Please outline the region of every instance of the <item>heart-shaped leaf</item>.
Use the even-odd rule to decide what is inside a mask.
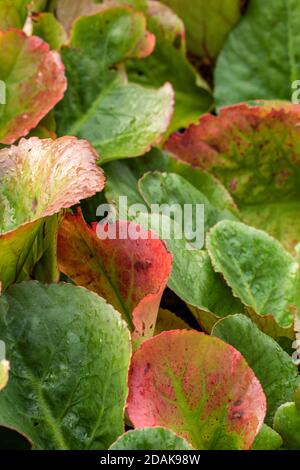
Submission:
[[[173,112],[174,93],[170,83],[166,84],[158,90],[128,82],[125,70],[121,65],[127,58],[148,56],[152,51],[155,43],[155,36],[146,32],[146,20],[142,12],[134,12],[130,8],[121,6],[107,7],[98,14],[79,18],[74,24],[71,35],[70,47],[62,49],[62,57],[65,64],[68,81],[68,89],[65,97],[58,107],[56,113],[59,135],[75,135],[89,140],[102,157],[103,161],[142,155],[153,145],[158,142],[168,126]]]
[[[85,286],[101,295],[121,313],[133,330],[133,339],[137,342],[151,337],[154,332],[160,301],[171,271],[172,257],[164,245],[154,233],[146,232],[133,223],[119,221],[110,225],[95,224],[94,229],[88,226],[80,213],[76,215],[66,214],[60,228],[58,243],[59,268],[78,285]],[[112,237],[108,238],[107,229],[111,231]],[[133,228],[139,239],[133,236]]]
[[[123,431],[123,413],[127,392],[127,375],[130,356],[130,346],[128,329],[117,312],[102,299],[95,294],[69,284],[43,285],[36,282],[25,282],[12,287],[0,299],[0,339],[5,341],[9,360],[11,364],[10,380],[6,388],[0,393],[0,425],[14,429],[28,437],[36,449],[78,449],[107,449]],[[4,304],[8,304],[9,308],[7,312]]]
[[[212,333],[214,336],[218,337],[234,347],[243,355],[257,377],[260,381],[267,399],[267,424],[272,425],[274,415],[278,407],[284,403],[293,399],[294,393],[300,380],[297,368],[294,364],[292,358],[280,347],[278,343],[258,329],[256,325],[244,315],[233,315],[218,322],[215,326]]]
[[[166,148],[179,157],[211,172],[220,179],[233,196],[239,207],[246,222],[267,231],[285,244],[291,251],[300,239],[300,224],[298,215],[300,208],[300,160],[298,156],[300,143],[300,132],[299,128],[300,106],[282,103],[266,102],[256,106],[249,106],[244,104],[223,109],[218,116],[207,115],[202,118],[198,126],[192,126],[183,134],[174,134],[167,143]]]
[[[298,0],[250,0],[246,15],[242,19],[240,23],[230,34],[226,43],[219,56],[215,73],[215,94],[217,105],[222,106],[257,99],[283,99],[290,100],[293,92],[292,85],[294,81],[299,79],[300,73],[300,60],[298,52],[300,45],[299,29],[300,25],[300,5]],[[244,52],[241,55],[241,44]]]
[[[241,300],[259,322],[259,317],[265,317],[265,325],[263,321],[261,325],[267,328],[268,323],[279,326],[277,336],[285,336],[294,337],[293,330],[294,315],[299,309],[297,297],[297,291],[299,287],[299,265],[291,255],[284,250],[281,244],[264,232],[248,226],[239,222],[229,221],[222,221],[211,230],[207,238],[207,247],[215,270],[223,275],[226,281],[233,290],[233,294]]]
[[[212,97],[207,84],[187,60],[185,46],[185,32],[183,24],[179,17],[167,7],[159,2],[149,0],[147,10],[147,26],[150,31],[155,34],[156,42],[154,52],[146,58],[139,60],[126,61],[126,66],[130,79],[136,83],[154,87],[159,87],[170,80],[175,92],[175,105],[173,118],[167,131],[168,135],[174,131],[187,126],[198,121],[200,115],[208,111],[212,106]]]
[[[133,356],[129,376],[129,393],[127,411],[134,426],[138,428],[149,426],[165,426],[188,440],[197,449],[249,449],[264,420],[266,405],[265,397],[260,384],[242,356],[238,351],[218,339],[193,331],[177,330],[166,332],[145,342]]]
[[[163,0],[163,2],[171,7],[184,21],[187,33],[187,43],[189,51],[193,54],[202,58],[205,63],[210,63],[216,57],[222,46],[229,32],[238,21],[240,16],[240,0],[214,0],[212,3],[205,0],[195,0],[191,1],[183,0]]]
[[[65,137],[54,141],[50,139],[41,140],[37,138],[24,139],[16,146],[0,150],[0,249],[1,253],[0,262],[0,279],[5,289],[10,283],[28,278],[37,268],[37,263],[48,259],[47,266],[43,273],[43,280],[50,281],[57,276],[56,257],[57,218],[56,214],[63,208],[67,208],[103,189],[104,183],[104,177],[100,168],[96,165],[97,155],[91,146],[85,141],[80,141],[73,137]]]
[[[187,441],[177,435],[168,429],[158,427],[156,428],[147,428],[130,431],[119,437],[117,441],[109,449],[114,451],[129,450],[161,450],[165,451],[170,450],[174,451],[183,450],[192,450],[192,448]]]
[[[66,79],[64,73],[64,67],[57,52],[49,50],[49,46],[36,36],[27,37],[22,31],[12,30],[5,32],[0,31],[0,79],[3,86],[4,105],[1,100],[0,117],[0,144],[10,144],[25,135],[38,124],[41,119],[62,99],[66,88]]]

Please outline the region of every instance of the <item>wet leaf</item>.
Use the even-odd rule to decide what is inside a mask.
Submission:
[[[299,27],[300,23],[300,3],[296,0],[270,0],[266,1],[256,0],[250,0],[246,14],[239,24],[230,34],[219,56],[215,72],[215,96],[218,107],[251,100],[262,99],[277,99],[290,100],[293,92],[292,83],[300,77],[300,57],[298,52],[300,45]],[[241,46],[243,51],[241,55]]]
[[[145,57],[152,52],[156,38],[146,30],[146,20],[142,12],[134,12],[127,7],[118,6],[107,8],[95,15],[80,18],[74,24],[71,35],[70,47],[63,49],[62,54],[68,80],[68,89],[65,97],[58,107],[56,113],[59,135],[74,135],[78,137],[88,139],[100,154],[103,161],[142,155],[160,140],[168,126],[173,112],[174,92],[169,82],[157,90],[129,82],[122,62],[131,57]]]
[[[85,222],[80,213],[76,215],[66,214],[60,229],[58,243],[58,256],[60,269],[77,284],[89,288],[102,296],[120,312],[133,330],[133,338],[136,344],[152,336],[154,332],[160,301],[171,271],[172,259],[164,244],[153,234],[145,232],[135,224],[119,221],[109,226],[106,224],[90,227]],[[112,239],[108,235],[108,229],[110,231]],[[140,239],[134,237],[135,232]],[[78,267],[78,259],[81,263]]]
[[[104,177],[100,168],[96,165],[97,155],[91,146],[85,141],[80,141],[73,137],[65,137],[54,141],[50,139],[42,140],[34,137],[27,140],[23,139],[18,145],[0,150],[0,180],[1,184],[0,197],[0,248],[1,252],[0,265],[0,278],[5,289],[11,283],[26,279],[37,269],[37,263],[43,263],[46,258],[51,258],[51,262],[42,272],[42,280],[46,282],[57,280],[56,253],[56,244],[58,215],[61,209],[70,207],[86,197],[90,196],[103,189],[104,183]]]
[[[212,333],[214,336],[218,337],[238,350],[244,357],[249,365],[253,370],[256,376],[260,381],[267,399],[267,424],[272,425],[274,415],[279,406],[288,401],[292,400],[295,391],[300,380],[297,368],[294,364],[292,358],[270,337],[260,331],[256,325],[244,315],[233,315],[218,322],[215,326]]]
[[[299,206],[300,170],[299,152],[300,140],[299,122],[300,106],[286,103],[264,102],[259,105],[251,106],[244,104],[223,109],[218,116],[207,115],[202,118],[198,126],[192,126],[183,134],[174,134],[167,144],[167,149],[179,157],[213,173],[231,193],[238,205],[246,223],[267,231],[282,242],[291,251],[300,240]]]
[[[1,103],[0,124],[0,144],[10,144],[29,133],[39,122],[63,97],[66,86],[66,79],[64,73],[64,67],[57,52],[49,50],[49,46],[36,36],[27,37],[22,31],[13,30],[5,32],[0,31],[0,79],[3,83],[3,92],[5,104]]]
[[[283,334],[277,336],[293,335],[293,327],[294,315],[298,310],[297,290],[299,286],[299,265],[291,255],[284,250],[281,244],[264,232],[248,226],[239,222],[229,221],[222,221],[211,230],[207,239],[207,248],[215,270],[223,275],[227,283],[233,289],[233,294],[241,300],[259,322],[259,317],[265,317],[267,323],[274,323],[279,326]]]
[[[136,428],[159,426],[168,427],[187,440],[197,449],[249,449],[264,420],[266,403],[262,388],[254,374],[238,351],[218,339],[193,331],[174,331],[166,332],[145,342],[133,356],[129,377],[129,394],[127,408],[130,419]]]
[[[174,433],[168,429],[158,428],[147,428],[130,431],[119,437],[117,441],[109,449],[114,451],[129,450],[164,450],[162,451],[171,450],[192,450],[191,446],[189,445],[187,441],[179,437]]]
[[[159,87],[170,80],[175,92],[175,106],[173,118],[167,132],[169,134],[174,131],[187,126],[198,121],[200,115],[208,111],[212,106],[213,102],[209,87],[203,79],[196,71],[189,62],[186,56],[185,37],[185,32],[183,24],[179,17],[167,7],[159,2],[153,1],[149,1],[147,9],[147,27],[156,37],[155,49],[151,55],[144,59],[127,61],[126,66],[130,79],[136,83],[152,87]]]
[[[127,372],[130,355],[129,332],[117,312],[102,299],[95,294],[83,289],[66,284],[52,285],[43,285],[36,282],[27,282],[12,286],[0,300],[0,338],[5,341],[11,364],[10,379],[8,385],[0,395],[0,425],[15,429],[29,438],[35,449],[55,450],[66,449],[106,449],[123,431],[123,413],[127,390]],[[3,297],[10,307],[7,314],[3,308]]]

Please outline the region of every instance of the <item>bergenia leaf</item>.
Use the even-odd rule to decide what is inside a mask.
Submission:
[[[298,310],[297,290],[299,286],[299,265],[291,255],[283,249],[282,245],[266,233],[238,222],[230,221],[222,221],[213,228],[208,235],[207,242],[207,248],[215,270],[223,275],[226,281],[232,289],[234,295],[241,299],[255,320],[259,322],[259,316],[263,321],[265,317],[265,322],[260,322],[263,329],[268,327],[268,322],[277,325],[280,332],[277,336],[289,336],[293,339],[293,329],[294,315]]]
[[[136,428],[162,426],[169,428],[187,440],[197,449],[249,449],[264,420],[266,407],[265,397],[260,384],[245,360],[238,351],[218,339],[193,331],[177,330],[166,332],[145,342],[133,356],[129,376],[129,393],[127,409],[130,420]]]
[[[283,440],[283,444],[285,449],[300,450],[300,411],[292,401],[281,406],[278,410],[275,416],[274,421],[274,426],[275,430],[279,433]]]
[[[300,379],[297,368],[294,364],[291,356],[286,353],[279,345],[278,343],[258,329],[256,325],[244,315],[233,315],[218,322],[215,326],[212,333],[214,336],[218,337],[234,347],[243,355],[257,377],[260,381],[267,399],[267,424],[272,425],[274,415],[278,407],[284,403],[292,400],[296,389]]]
[[[0,0],[0,30],[5,31],[11,28],[22,29],[24,25],[28,12],[27,6],[31,0]]]
[[[145,57],[151,53],[155,44],[155,37],[146,31],[146,20],[143,14],[122,6],[107,7],[96,15],[79,18],[74,24],[71,34],[70,47],[62,49],[62,57],[65,64],[68,81],[68,89],[65,97],[58,107],[56,113],[59,135],[73,135],[88,139],[100,154],[103,161],[142,155],[153,145],[160,141],[169,124],[173,111],[174,91],[169,83],[158,89],[154,89],[129,82],[124,69],[119,65],[127,59],[133,57]]]
[[[222,106],[257,99],[283,99],[290,100],[293,92],[292,85],[294,81],[299,79],[300,73],[300,59],[298,53],[300,42],[299,30],[300,24],[300,5],[298,0],[270,0],[266,1],[256,0],[251,0],[246,13],[239,24],[230,34],[226,43],[219,56],[215,72],[215,94],[217,105]],[[244,52],[241,55],[241,44]]]
[[[147,428],[130,431],[119,437],[117,441],[108,449],[114,451],[129,450],[164,450],[162,451],[171,450],[192,450],[192,448],[185,439],[178,436],[168,429],[157,427],[155,428]]]
[[[240,0],[215,0],[211,2],[204,0],[163,0],[163,2],[171,7],[184,21],[187,33],[187,43],[189,51],[193,54],[202,58],[204,63],[211,63],[220,50],[229,32],[239,20],[240,14]]]
[[[147,26],[150,31],[155,34],[156,40],[156,44],[153,53],[144,59],[127,61],[126,64],[130,80],[140,84],[155,87],[161,87],[165,82],[170,81],[175,91],[175,106],[173,118],[168,129],[168,134],[174,131],[187,126],[198,121],[200,115],[208,111],[212,106],[212,97],[207,84],[191,65],[186,57],[185,44],[185,34],[184,27],[180,19],[169,8],[157,1],[149,1],[147,9]]]
[[[130,228],[128,222],[119,221],[110,225],[111,234],[115,229],[115,238],[107,238],[107,225],[96,225],[92,228],[86,224],[80,213],[76,215],[66,214],[59,231],[58,250],[59,266],[62,271],[77,284],[87,287],[101,295],[120,312],[133,330],[133,338],[136,343],[152,336],[154,332],[160,301],[171,271],[172,257],[163,243],[153,234],[144,231],[139,227],[132,223],[130,227],[140,233],[140,239],[124,238]],[[78,266],[79,259],[81,264]]]
[[[190,204],[190,217],[182,217],[182,230],[187,240],[198,248],[203,248],[205,244],[205,235],[210,228],[223,219],[236,220],[231,211],[226,210],[220,211],[212,205],[203,192],[181,176],[173,173],[148,172],[138,181],[138,186],[141,194],[148,205],[157,205],[161,207],[164,203],[167,207],[174,204],[181,210],[182,215]],[[200,218],[200,210],[202,206],[203,212]],[[176,209],[174,214],[171,216],[176,218]],[[199,211],[197,209],[198,205]]]
[[[36,282],[26,282],[12,286],[0,299],[0,339],[5,341],[11,364],[10,380],[7,386],[0,394],[0,425],[14,429],[28,437],[35,449],[61,450],[76,449],[107,449],[123,431],[123,414],[127,391],[127,375],[130,356],[130,345],[128,329],[116,311],[102,299],[95,294],[69,284],[42,285]],[[8,313],[3,306],[3,297],[9,304]]]
[[[55,259],[55,252],[57,225],[57,214],[60,210],[71,206],[103,189],[104,183],[104,177],[100,168],[96,165],[97,155],[91,146],[85,141],[80,141],[73,137],[65,137],[54,141],[50,139],[42,140],[34,137],[27,140],[21,140],[18,145],[2,149],[0,153],[0,248],[1,252],[0,263],[0,278],[5,289],[10,283],[29,278],[39,261],[45,256],[50,256],[49,250]]]
[[[40,37],[49,44],[50,48],[60,50],[61,46],[67,43],[67,35],[62,25],[60,24],[52,13],[46,13],[38,13],[32,15],[32,20],[33,34]]]
[[[151,227],[166,243],[173,256],[173,262],[172,273],[168,285],[183,301],[187,303],[197,320],[206,331],[210,332],[213,325],[222,317],[235,313],[242,313],[244,309],[240,301],[232,296],[231,289],[227,287],[223,280],[213,269],[207,253],[192,246],[185,238],[180,236],[182,229],[172,220],[166,216],[155,218],[151,217]],[[232,218],[236,213],[232,201],[223,187],[212,177],[206,173],[175,161],[166,155],[161,159],[159,154],[153,152],[153,159],[149,156],[134,160],[135,165],[129,166],[129,162],[114,162],[104,165],[107,177],[107,183],[105,193],[107,200],[114,205],[121,218],[129,214],[123,214],[117,203],[119,196],[126,195],[128,199],[128,204],[145,204],[145,201],[138,189],[137,175],[148,169],[148,165],[156,165],[163,170],[173,170],[184,176],[193,186],[193,193],[198,188],[205,191],[205,196],[222,212],[230,211]],[[150,216],[146,214],[137,216],[137,222],[143,226],[148,228]],[[172,197],[176,197],[181,187],[176,187]]]
[[[300,160],[298,156],[300,143],[300,132],[299,128],[300,106],[286,103],[264,102],[259,105],[251,106],[244,104],[223,109],[218,116],[207,115],[202,118],[197,126],[192,126],[183,134],[174,134],[167,144],[167,149],[179,157],[211,172],[220,179],[233,196],[239,207],[246,222],[267,231],[284,243],[290,251],[300,241],[300,224],[298,215],[300,208]]]
[[[254,442],[251,448],[251,450],[257,451],[258,450],[277,450],[282,446],[283,442],[283,441],[280,435],[270,427],[265,424],[264,424],[261,429],[259,433],[256,437]]]
[[[198,190],[202,192],[213,206],[220,211],[229,211],[239,219],[239,213],[235,204],[230,194],[220,182],[210,173],[174,158],[169,154],[157,148],[153,148],[149,153],[142,157],[120,161],[111,162],[105,165],[105,171],[107,178],[107,182],[105,190],[106,197],[111,200],[117,199],[118,195],[126,195],[129,201],[138,202],[142,202],[137,187],[138,179],[142,177],[146,172],[154,171],[174,173],[184,178]]]
[[[0,31],[0,79],[5,85],[5,104],[1,104],[0,123],[0,144],[10,144],[25,135],[38,124],[41,119],[62,99],[67,85],[64,73],[64,67],[57,52],[49,50],[49,46],[39,38],[35,36],[28,37],[21,31],[12,30],[5,32]]]

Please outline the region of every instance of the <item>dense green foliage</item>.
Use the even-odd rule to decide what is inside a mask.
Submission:
[[[255,450],[300,449],[300,217],[300,8],[298,0],[50,0],[0,0],[0,448],[25,448],[44,450]],[[11,437],[9,430],[14,429],[22,438]]]

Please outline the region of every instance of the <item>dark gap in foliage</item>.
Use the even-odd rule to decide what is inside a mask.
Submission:
[[[3,427],[0,426],[0,450],[30,450],[31,448],[31,444],[20,434],[16,431]]]
[[[161,308],[169,310],[174,313],[180,318],[186,322],[190,327],[196,330],[201,331],[201,329],[199,325],[190,311],[184,302],[174,293],[168,288],[164,292],[161,303]]]

